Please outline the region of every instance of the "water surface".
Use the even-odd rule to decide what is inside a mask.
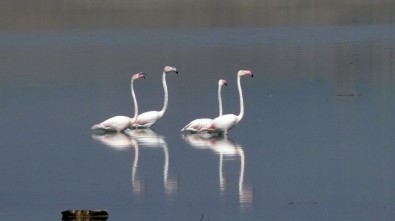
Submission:
[[[352,4],[335,13],[332,8],[341,8],[343,4],[307,6],[263,5],[259,7],[277,8],[283,13],[280,19],[268,23],[255,17],[256,8],[230,3],[230,15],[218,5],[201,4],[193,14],[161,20],[156,8],[140,5],[153,18],[138,26],[135,21],[128,24],[107,10],[100,12],[101,6],[91,6],[89,14],[76,11],[74,15],[92,19],[77,21],[69,18],[71,9],[86,9],[86,5],[54,5],[49,9],[34,11],[31,22],[25,23],[13,17],[3,21],[0,31],[0,89],[1,97],[0,120],[2,124],[0,164],[3,169],[0,175],[1,217],[10,220],[52,220],[60,219],[60,212],[69,208],[108,209],[111,220],[392,220],[395,215],[394,142],[394,75],[395,31],[390,13],[393,4],[382,2],[385,7],[374,4],[367,13],[363,4]],[[141,71],[147,72],[147,79],[136,82],[135,89],[141,111],[160,110],[164,101],[160,75],[165,64],[177,67],[180,73],[166,76],[169,89],[169,107],[164,117],[150,130],[139,130],[121,134],[98,135],[89,129],[92,125],[115,115],[131,115],[133,111],[129,86],[130,74]],[[240,69],[252,69],[255,78],[242,78],[246,114],[238,126],[225,138],[184,135],[179,130],[191,120],[202,117],[217,116],[217,81],[222,77],[230,84],[222,90],[225,113],[239,113],[239,102],[236,84],[236,72]],[[25,10],[20,5],[8,3],[7,8],[19,15]],[[166,14],[176,6],[170,4],[163,8]],[[316,18],[298,16],[307,11]],[[64,13],[52,20],[56,9]],[[240,6],[243,13],[233,14]],[[331,11],[325,16],[317,11]],[[232,14],[241,19],[230,20]],[[190,7],[181,5],[185,10],[192,11]],[[354,10],[353,17],[346,13]],[[176,24],[167,23],[177,20]]]

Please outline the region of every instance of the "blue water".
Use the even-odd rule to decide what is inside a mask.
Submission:
[[[4,220],[60,220],[62,210],[76,208],[109,210],[110,220],[391,220],[395,217],[394,141],[394,64],[395,32],[392,24],[334,25],[206,27],[112,28],[78,28],[1,30],[0,35],[0,123],[4,126],[1,131],[0,166],[4,169],[0,173],[0,214]],[[139,130],[124,134],[97,135],[89,129],[92,125],[115,115],[132,115],[133,111],[129,86],[130,74],[141,71],[147,72],[147,79],[136,82],[135,89],[141,111],[160,110],[163,103],[161,73],[165,64],[178,67],[180,75],[167,75],[169,90],[169,107],[164,117],[150,130]],[[242,78],[246,115],[225,139],[183,135],[179,130],[191,120],[202,117],[215,117],[217,113],[217,79],[224,78],[230,84],[222,91],[225,113],[239,113],[239,102],[236,84],[236,74],[239,69],[252,69],[255,78]]]

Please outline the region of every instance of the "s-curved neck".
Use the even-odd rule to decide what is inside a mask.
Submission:
[[[164,104],[162,109],[159,113],[160,117],[162,117],[167,109],[168,103],[168,92],[166,80],[166,74],[167,73],[163,72],[162,77],[162,81],[164,92]]]
[[[218,89],[218,93],[219,109],[219,116],[222,116],[223,114],[222,103],[221,92],[222,84],[219,84]]]
[[[134,114],[133,118],[131,120],[130,126],[131,125],[137,120],[138,114],[138,106],[137,101],[134,90],[133,86],[134,82],[133,78],[131,81],[131,92],[133,100],[135,113]]]
[[[240,100],[240,112],[238,116],[237,117],[237,123],[243,118],[244,112],[244,105],[243,96],[240,79],[240,78],[239,74],[237,80],[239,94]]]

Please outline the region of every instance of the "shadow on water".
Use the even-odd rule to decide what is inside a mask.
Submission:
[[[177,193],[178,185],[178,180],[174,178],[169,177],[169,152],[167,143],[164,137],[151,129],[137,129],[133,130],[127,130],[123,132],[96,134],[92,135],[93,139],[100,142],[105,145],[116,150],[124,150],[132,148],[134,151],[134,156],[132,164],[132,170],[131,174],[132,184],[133,193],[137,196],[144,195],[147,190],[144,179],[138,176],[138,171],[140,154],[140,150],[146,148],[154,148],[163,151],[163,181],[164,191],[166,196],[168,200],[171,200],[173,196]]]
[[[207,134],[185,134],[181,136],[189,145],[197,149],[204,150],[211,150],[212,154],[219,155],[218,172],[218,180],[221,198],[224,198],[227,193],[227,186],[229,185],[226,174],[224,171],[224,161],[240,161],[240,165],[238,177],[238,190],[239,204],[241,212],[245,211],[253,206],[254,198],[254,193],[252,187],[245,183],[244,177],[245,173],[245,165],[246,159],[244,151],[242,146],[225,136],[219,136]],[[231,171],[232,173],[235,171]]]

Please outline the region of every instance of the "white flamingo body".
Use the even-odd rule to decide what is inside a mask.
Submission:
[[[229,130],[233,128],[243,117],[244,113],[244,104],[242,90],[240,81],[240,77],[246,76],[250,76],[253,77],[253,75],[250,70],[240,70],[237,74],[237,82],[239,94],[240,102],[240,113],[239,115],[229,114],[223,115],[213,119],[210,126],[205,128],[203,128],[198,132],[202,132],[206,131],[210,133],[212,133],[227,134]]]
[[[186,131],[192,133],[196,133],[200,131],[201,129],[210,127],[212,120],[211,118],[199,118],[201,119],[196,119],[192,121],[183,128],[182,127],[181,131]],[[222,116],[222,106],[221,89],[223,85],[227,86],[227,84],[226,80],[222,79],[220,79],[218,83],[218,91],[219,111],[219,116]]]
[[[137,120],[133,125],[133,127],[142,128],[149,128],[159,120],[159,119],[164,115],[159,112],[161,111],[149,111],[143,113],[138,116]]]
[[[133,118],[132,118],[125,116],[114,116],[100,123],[93,126],[92,129],[100,129],[109,132],[119,132],[124,130],[128,128],[130,124],[131,124],[134,122]]]
[[[106,132],[120,132],[125,130],[131,127],[132,124],[136,121],[138,114],[138,106],[136,97],[134,92],[133,85],[134,81],[143,78],[145,78],[145,74],[141,72],[136,74],[135,73],[132,77],[131,82],[131,92],[133,100],[135,112],[134,117],[132,118],[125,116],[118,116],[112,117],[100,123],[93,126],[92,125],[92,129],[98,130],[102,130]]]
[[[168,103],[168,92],[166,80],[166,74],[172,72],[178,73],[177,69],[174,67],[166,66],[163,71],[162,76],[162,81],[164,92],[164,103],[163,107],[161,111],[151,111],[145,112],[139,115],[137,119],[133,124],[132,127],[137,128],[149,128],[153,125],[160,119],[162,118],[167,109]]]
[[[220,133],[224,132],[225,134],[231,129],[238,123],[238,116],[237,116],[233,114],[227,114],[213,119],[209,127],[209,132]]]
[[[211,125],[212,119],[210,118],[199,118],[201,119],[196,119],[192,121],[183,128],[182,127],[181,131],[187,131],[192,133],[196,133],[199,132],[200,129],[209,127]]]

